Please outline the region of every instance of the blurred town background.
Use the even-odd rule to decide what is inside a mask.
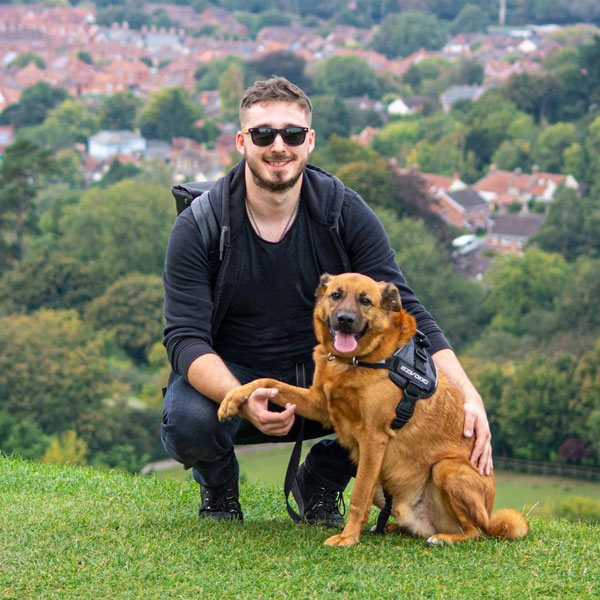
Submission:
[[[317,144],[311,160],[357,190],[382,219],[406,278],[441,325],[485,399],[492,427],[496,463],[550,466],[597,478],[600,472],[600,320],[597,307],[600,283],[600,4],[593,0],[454,0],[188,1],[143,4],[131,0],[0,4],[0,450],[47,462],[66,462],[138,471],[147,463],[165,458],[158,435],[161,412],[161,392],[169,371],[162,345],[162,268],[169,231],[176,215],[170,186],[186,181],[215,180],[240,159],[234,146],[239,98],[254,80],[280,74],[303,87],[312,98]]]

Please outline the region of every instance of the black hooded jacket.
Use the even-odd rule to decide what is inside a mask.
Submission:
[[[166,327],[164,333],[164,343],[174,372],[185,377],[192,362],[201,355],[214,352],[212,342],[237,288],[241,263],[240,235],[244,218],[246,193],[244,175],[244,159],[210,189],[208,219],[216,221],[217,228],[211,229],[220,232],[220,239],[206,239],[211,228],[199,227],[191,207],[186,209],[177,217],[171,233],[166,256],[164,275]],[[394,283],[400,291],[403,307],[416,318],[418,327],[430,340],[432,353],[450,347],[430,313],[426,311],[407,284],[395,261],[395,256],[381,223],[357,193],[344,186],[340,180],[316,167],[309,165],[305,169],[301,191],[301,200],[306,207],[319,264],[323,272],[334,274],[351,271],[365,274],[376,280]]]

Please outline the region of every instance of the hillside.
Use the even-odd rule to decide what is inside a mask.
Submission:
[[[287,518],[279,488],[243,484],[240,494],[246,517],[245,525],[199,522],[196,516],[199,501],[197,487],[189,482],[161,481],[154,478],[78,468],[44,466],[0,457],[0,534],[2,553],[0,576],[0,598],[35,598],[147,598],[222,598],[438,598],[586,598],[600,595],[600,570],[597,563],[600,535],[598,527],[533,520],[531,536],[516,544],[487,539],[451,548],[428,548],[424,541],[401,536],[365,537],[362,545],[345,551],[321,546],[328,533],[323,529],[293,525]]]

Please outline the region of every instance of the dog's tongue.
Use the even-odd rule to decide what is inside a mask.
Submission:
[[[334,347],[338,352],[345,353],[353,352],[357,346],[357,342],[354,336],[355,335],[338,332],[337,331],[334,343]]]

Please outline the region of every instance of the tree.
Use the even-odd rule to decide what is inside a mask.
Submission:
[[[490,163],[493,154],[504,140],[508,138],[508,132],[513,121],[519,113],[514,105],[505,101],[496,91],[488,92],[478,101],[470,107],[467,117],[467,128],[465,136],[464,154],[473,153],[476,160],[476,168],[480,171]]]
[[[573,380],[573,388],[578,392],[572,395],[568,407],[570,416],[569,433],[596,448],[596,453],[600,458],[600,447],[598,435],[600,422],[594,426],[594,419],[590,420],[590,416],[594,414],[600,414],[600,342],[596,341],[595,346],[581,358],[575,369]]]
[[[39,82],[23,90],[18,103],[7,108],[0,117],[1,123],[12,123],[17,128],[39,124],[43,122],[48,114],[52,109],[66,100],[68,96],[67,91],[61,88],[54,88],[46,82]]]
[[[8,66],[10,68],[14,68],[21,69],[27,66],[32,62],[40,69],[45,69],[46,65],[45,61],[38,55],[32,52],[26,52],[18,55]]]
[[[502,88],[502,93],[506,99],[515,104],[519,109],[532,115],[538,123],[544,123],[548,120],[555,120],[558,108],[561,103],[560,88],[559,82],[554,75],[542,73],[522,73],[511,75],[507,82]]]
[[[478,336],[485,321],[483,294],[479,285],[464,278],[455,272],[447,252],[425,225],[422,220],[409,218],[397,219],[395,213],[377,209],[377,214],[382,221],[391,243],[396,252],[396,260],[403,272],[407,281],[421,301],[433,315],[453,346],[458,350]]]
[[[88,138],[99,131],[99,119],[79,100],[68,99],[49,111],[43,124],[28,129],[26,134],[30,139],[37,140],[44,146],[53,148],[55,150],[72,147],[76,143],[87,143]]]
[[[393,178],[384,160],[380,158],[375,161],[350,162],[341,168],[335,173],[344,183],[347,186],[359,193],[364,200],[372,207],[378,206],[383,207],[389,206],[393,204],[394,192],[394,183]]]
[[[437,200],[429,193],[425,180],[417,173],[411,171],[401,172],[395,171],[393,185],[395,191],[391,206],[401,216],[406,216],[421,219],[430,231],[435,234],[440,242],[449,245],[452,236],[446,224],[432,208],[437,204]]]
[[[14,316],[0,318],[0,395],[3,409],[18,418],[25,418],[38,425],[44,434],[51,434],[62,431],[67,423],[76,429],[80,418],[86,412],[100,409],[103,399],[115,389],[109,371],[108,361],[102,355],[102,341],[96,336],[91,335],[74,311],[58,311],[42,310],[31,316]]]
[[[318,74],[315,78],[315,87],[323,93],[345,98],[367,95],[371,97],[376,97],[380,94],[375,70],[361,57],[354,55],[339,55],[325,60]]]
[[[121,278],[108,288],[104,294],[93,301],[86,311],[86,322],[92,323],[97,330],[105,329],[113,334],[118,345],[133,359],[139,363],[145,362],[152,346],[161,339],[164,326],[163,312],[164,294],[161,276],[153,275],[143,275],[133,273]]]
[[[565,151],[575,140],[575,126],[571,123],[561,123],[550,125],[541,131],[537,140],[532,150],[532,158],[542,171],[554,173],[561,173],[563,165],[563,155]]]
[[[100,129],[109,130],[133,130],[135,125],[138,110],[141,103],[130,91],[113,94],[108,96],[101,102],[99,109],[100,121]]]
[[[98,286],[82,263],[57,251],[46,249],[40,253],[26,258],[22,263],[5,274],[0,283],[0,314],[32,313],[41,308],[56,309],[79,309],[97,295]]]
[[[506,171],[512,171],[518,168],[528,170],[531,166],[531,160],[529,151],[530,147],[527,142],[508,140],[504,140],[496,150],[492,156],[492,162],[498,169]]]
[[[410,151],[419,140],[421,136],[420,124],[416,121],[395,121],[387,124],[374,138],[372,145],[374,150],[387,157],[395,157],[402,163]]]
[[[244,61],[237,56],[229,55],[221,59],[217,59],[208,63],[203,63],[199,64],[194,73],[194,77],[197,81],[196,88],[198,91],[213,90],[218,90],[220,75],[227,69],[231,63],[235,63],[244,68]]]
[[[88,51],[83,50],[79,50],[76,55],[77,58],[83,62],[89,65],[93,65],[93,59],[92,54]]]
[[[165,249],[167,245],[170,228],[175,215],[173,203],[164,187],[142,183],[127,179],[107,188],[92,188],[83,195],[78,203],[65,213],[60,223],[63,245],[67,253],[87,265],[94,277],[106,287],[125,274],[132,272],[160,275],[163,269]]]
[[[239,64],[232,62],[222,74],[219,78],[219,95],[221,102],[222,113],[228,118],[233,120],[238,116],[239,104],[244,92],[244,75],[243,70]]]
[[[187,91],[179,86],[163,88],[152,93],[146,104],[142,109],[140,116],[140,129],[143,136],[150,139],[158,139],[170,141],[175,137],[190,137],[193,132],[195,122],[200,116],[199,109],[191,100]]]
[[[378,161],[381,157],[375,151],[356,142],[346,137],[334,134],[326,141],[325,145],[320,146],[319,150],[315,150],[311,155],[311,162],[319,166],[325,170],[333,173],[349,163]]]
[[[24,258],[25,250],[25,234],[36,231],[37,226],[37,216],[35,210],[35,200],[38,190],[38,183],[44,175],[52,173],[55,167],[50,151],[41,148],[34,143],[22,138],[18,138],[13,144],[6,148],[4,159],[0,165],[0,240],[2,256],[0,256],[0,269],[15,260],[20,261]]]
[[[159,413],[135,405],[131,384],[124,381],[141,377],[139,372],[122,373],[124,358],[110,357],[105,333],[97,334],[79,318],[75,311],[59,311],[41,310],[32,315],[0,318],[0,394],[2,409],[18,423],[26,422],[37,427],[37,434],[44,447],[34,447],[32,437],[36,430],[31,427],[17,438],[8,436],[13,448],[20,453],[42,455],[50,440],[45,436],[60,436],[72,429],[87,445],[87,460],[95,465],[139,469],[143,462],[163,455],[158,435]],[[3,438],[3,420],[0,412],[0,443]],[[18,448],[18,439],[23,440],[23,451]],[[71,444],[59,444],[63,450]],[[73,446],[76,450],[81,444],[76,442]]]
[[[572,380],[576,362],[572,357],[563,356],[553,360],[541,355],[534,355],[516,366],[514,374],[508,381],[503,391],[499,415],[500,425],[514,457],[537,460],[555,460],[562,443],[569,437],[569,426],[570,416],[567,409],[574,395]]]
[[[133,178],[141,173],[143,170],[133,163],[122,163],[118,158],[113,160],[108,170],[101,179],[99,183],[100,186],[104,187],[112,185],[124,179]]]
[[[306,64],[306,60],[290,51],[283,50],[266,53],[260,57],[248,63],[248,71],[252,79],[265,79],[274,75],[284,77],[296,85],[305,90],[308,82],[305,76],[304,72]]]
[[[489,14],[479,6],[472,4],[466,4],[455,17],[452,23],[451,30],[453,34],[463,33],[486,32],[490,23]]]
[[[87,449],[87,443],[78,437],[75,431],[68,430],[52,441],[41,458],[41,462],[45,464],[70,465],[80,465],[85,466],[87,463],[86,457]]]
[[[0,413],[0,451],[6,455],[18,455],[30,460],[39,458],[45,451],[51,440],[49,436],[44,435],[38,426],[27,419],[18,419],[14,417],[6,411],[2,410]]]
[[[572,272],[563,257],[558,254],[550,254],[533,247],[526,250],[523,257],[513,256],[496,260],[485,274],[484,279],[487,289],[486,306],[494,316],[491,325],[493,330],[500,330],[517,335],[523,335],[529,333],[539,334],[542,317],[555,311],[557,299],[562,290],[572,284]]]
[[[590,350],[600,336],[600,319],[598,318],[597,299],[600,292],[600,260],[581,257],[572,265],[573,271],[573,283],[564,289],[557,300],[557,308],[555,320],[556,338],[563,340],[562,347],[580,355]],[[558,342],[553,345],[561,347]]]
[[[311,99],[313,110],[313,119],[312,126],[316,133],[317,145],[320,140],[326,141],[334,134],[345,137],[350,134],[352,125],[350,113],[340,98],[333,96],[315,96]]]
[[[320,18],[325,19],[331,18],[335,13],[343,8],[346,3],[341,0],[303,0],[303,2],[299,3],[299,11],[302,16],[311,15],[315,15]]]
[[[374,36],[372,42],[372,48],[390,58],[401,56],[407,56],[421,49],[436,50],[441,49],[447,39],[442,26],[434,16],[414,11],[407,11],[399,14],[391,14],[386,17],[379,30]]]
[[[572,261],[581,256],[600,257],[600,198],[590,195],[580,198],[574,190],[566,188],[559,191],[549,208],[548,215],[542,224],[540,231],[530,242],[539,244],[540,248],[548,252],[559,252],[567,261]]]

